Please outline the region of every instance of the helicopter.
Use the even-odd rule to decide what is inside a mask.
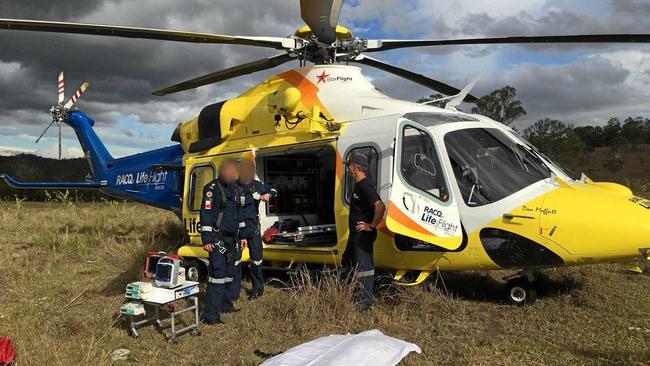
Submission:
[[[505,300],[516,305],[536,302],[535,271],[546,268],[650,259],[650,201],[633,195],[630,189],[617,183],[595,182],[584,175],[576,180],[510,127],[484,116],[464,112],[456,108],[463,102],[472,103],[478,99],[470,94],[477,78],[461,90],[442,82],[371,57],[368,53],[417,47],[487,44],[571,43],[650,43],[650,34],[597,34],[413,40],[364,39],[337,23],[344,0],[300,0],[301,17],[306,24],[289,37],[253,37],[105,25],[10,19],[0,19],[0,30],[52,32],[210,44],[236,44],[280,50],[278,54],[204,75],[153,92],[160,97],[298,61],[299,66],[270,77],[233,98],[205,106],[195,118],[179,123],[171,135],[174,145],[116,159],[112,157],[93,129],[94,119],[61,102],[52,109],[53,121],[61,121],[74,129],[90,166],[91,176],[84,182],[20,182],[3,173],[4,182],[16,188],[98,189],[107,194],[172,211],[182,220],[189,239],[178,248],[189,278],[197,281],[206,275],[207,253],[201,248],[199,215],[203,186],[215,178],[222,159],[250,159],[256,161],[257,175],[278,190],[278,197],[259,207],[262,230],[282,222],[283,228],[264,244],[264,267],[290,270],[299,265],[338,265],[346,245],[352,181],[342,163],[355,154],[367,159],[369,172],[387,208],[374,249],[375,267],[389,272],[396,283],[408,286],[420,284],[436,271],[489,270],[512,270],[520,272],[505,283]],[[376,88],[357,65],[364,65],[388,72],[443,94],[444,107],[393,99]]]

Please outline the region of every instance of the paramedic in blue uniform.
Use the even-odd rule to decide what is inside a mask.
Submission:
[[[202,247],[209,253],[209,264],[207,289],[205,299],[203,322],[207,324],[218,324],[223,323],[220,317],[220,313],[236,311],[227,294],[233,290],[233,280],[235,269],[236,254],[238,250],[238,240],[237,236],[239,219],[235,192],[237,172],[237,163],[233,160],[224,160],[219,167],[219,177],[209,183],[204,187],[200,215]]]
[[[240,211],[239,236],[242,248],[249,247],[252,289],[249,295],[249,299],[254,299],[262,296],[264,289],[264,284],[262,268],[262,246],[261,232],[259,217],[259,206],[261,201],[267,202],[272,198],[277,197],[277,191],[271,187],[258,180],[255,179],[255,165],[254,161],[245,159],[240,162],[237,188],[238,202],[240,206]],[[235,286],[238,294],[241,287],[241,270],[238,262],[235,274]],[[239,256],[238,261],[242,261]]]
[[[383,217],[385,210],[385,206],[375,188],[374,183],[368,176],[368,158],[359,154],[352,154],[344,164],[347,165],[347,169],[354,182],[350,203],[349,220],[349,236],[346,248],[343,255],[342,264],[346,270],[356,270],[356,278],[360,287],[355,295],[355,301],[359,309],[367,309],[372,306],[374,299],[373,295],[374,285],[373,244],[377,237],[377,228]]]

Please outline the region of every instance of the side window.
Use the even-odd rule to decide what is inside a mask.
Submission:
[[[200,165],[202,166],[197,166],[192,169],[190,175],[190,187],[189,192],[188,207],[190,211],[199,211],[201,208],[203,187],[215,178],[215,171],[213,165]]]
[[[414,127],[406,125],[403,130],[401,151],[400,172],[405,181],[411,186],[429,194],[444,202],[448,200],[448,189],[444,177],[439,158],[435,149],[434,144],[429,134]]]
[[[347,161],[352,156],[359,156],[367,162],[368,168],[368,178],[373,182],[373,186],[377,189],[378,171],[378,153],[374,147],[358,147],[349,151],[344,160]],[[349,205],[354,183],[352,177],[348,173],[346,168],[345,173],[345,202]]]

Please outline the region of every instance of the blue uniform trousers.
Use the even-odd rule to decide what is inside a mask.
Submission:
[[[209,274],[206,294],[205,297],[204,318],[208,321],[215,321],[220,319],[220,313],[234,308],[232,302],[226,294],[232,291],[235,268],[234,264],[235,256],[236,240],[234,236],[228,235],[223,235],[221,239],[224,245],[231,251],[226,254],[219,253],[218,248],[215,248],[209,255]]]

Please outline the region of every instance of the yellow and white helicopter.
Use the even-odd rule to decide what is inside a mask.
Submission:
[[[480,115],[464,113],[455,108],[462,103],[477,100],[469,94],[475,80],[462,90],[365,55],[371,52],[413,47],[479,44],[650,42],[649,34],[614,34],[430,40],[372,40],[355,37],[349,30],[337,24],[343,0],[300,0],[301,14],[306,25],[289,37],[246,37],[115,26],[23,20],[0,19],[0,29],[74,33],[200,43],[237,44],[283,50],[278,55],[225,69],[154,92],[161,96],[267,69],[295,60],[302,66],[270,77],[237,97],[206,106],[196,118],[179,124],[171,139],[179,144],[162,154],[153,152],[113,160],[89,127],[84,127],[84,114],[68,111],[68,123],[76,130],[93,171],[94,182],[78,188],[97,188],[111,194],[174,210],[181,216],[191,241],[178,249],[193,280],[204,274],[207,255],[200,246],[198,214],[203,186],[215,177],[219,163],[224,158],[255,159],[259,177],[277,188],[280,196],[260,208],[262,231],[280,220],[296,219],[299,225],[287,225],[264,248],[264,263],[271,268],[291,268],[299,263],[336,264],[341,258],[348,234],[348,204],[352,183],[341,163],[353,153],[366,158],[378,190],[388,209],[374,248],[375,267],[390,271],[398,283],[411,285],[423,282],[435,270],[522,270],[522,275],[507,282],[507,300],[515,304],[534,303],[536,296],[532,273],[535,269],[629,260],[650,255],[650,201],[633,196],[629,189],[616,183],[593,182],[585,176],[576,181],[508,126]],[[448,95],[445,108],[393,99],[376,89],[358,68],[348,63],[372,66]],[[174,199],[175,204],[164,204],[149,195],[154,190]],[[7,182],[17,187],[38,188],[42,185],[17,182],[5,176]],[[178,182],[172,185],[161,172],[170,173]]]

